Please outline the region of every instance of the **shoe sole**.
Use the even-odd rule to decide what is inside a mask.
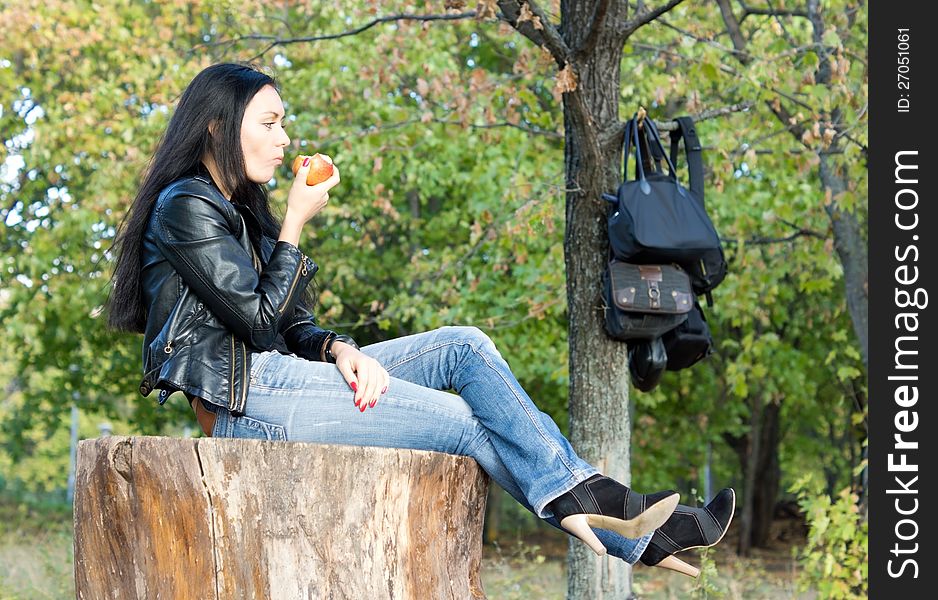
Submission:
[[[676,493],[655,503],[633,519],[625,520],[607,516],[591,514],[587,515],[589,526],[613,531],[625,537],[634,539],[639,538],[651,533],[666,522],[678,505],[680,495]],[[734,495],[734,511],[735,509],[735,493]]]

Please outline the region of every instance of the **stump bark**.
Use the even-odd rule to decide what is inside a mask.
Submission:
[[[389,598],[398,599],[485,598],[479,574],[483,517],[488,479],[474,460],[435,452],[233,439],[179,439],[156,437],[106,437],[79,443],[74,507],[76,592],[79,599],[102,599]]]

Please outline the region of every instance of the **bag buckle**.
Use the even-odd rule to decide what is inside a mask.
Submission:
[[[653,280],[649,282],[648,294],[650,301],[650,308],[657,309],[661,309],[661,303],[660,299],[661,293],[657,281]]]

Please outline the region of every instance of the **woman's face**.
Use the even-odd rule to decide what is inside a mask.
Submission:
[[[272,86],[267,85],[257,92],[246,107],[241,127],[240,138],[248,179],[256,183],[266,183],[271,180],[284,157],[284,148],[291,142],[283,127],[285,115],[283,104],[277,91]]]

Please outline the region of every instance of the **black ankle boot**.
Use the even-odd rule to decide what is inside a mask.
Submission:
[[[723,538],[732,520],[735,509],[735,493],[732,488],[725,488],[708,504],[701,509],[678,505],[668,520],[655,531],[650,542],[640,558],[641,562],[648,566],[659,566],[681,572],[695,577],[700,573],[697,569],[674,557],[673,554],[694,548],[714,546]]]
[[[664,524],[677,506],[680,495],[673,491],[665,491],[644,495],[636,492],[610,478],[600,475],[594,475],[551,502],[549,506],[562,527],[577,536],[599,555],[605,554],[606,549],[589,527],[611,530],[627,538],[638,538],[648,534]]]

